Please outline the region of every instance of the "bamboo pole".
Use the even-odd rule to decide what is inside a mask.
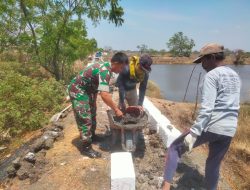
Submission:
[[[197,65],[196,63],[195,66],[194,66],[190,75],[188,83],[186,88],[185,93],[183,100],[184,103],[186,98],[186,97],[189,86],[191,79],[192,76],[195,69]]]

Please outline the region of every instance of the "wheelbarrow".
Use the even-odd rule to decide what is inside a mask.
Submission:
[[[136,150],[136,146],[138,141],[139,135],[142,130],[148,123],[148,116],[145,111],[142,112],[138,115],[137,113],[136,115],[132,114],[126,113],[123,118],[118,118],[112,110],[107,110],[107,114],[109,119],[112,136],[111,146],[114,146],[117,142],[120,136],[120,138],[123,151],[124,150],[128,152],[133,152]]]

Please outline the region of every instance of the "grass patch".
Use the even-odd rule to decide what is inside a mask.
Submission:
[[[250,104],[242,104],[240,110],[238,124],[238,126],[236,134],[233,138],[229,151],[225,159],[225,170],[226,170],[232,174],[228,176],[232,182],[233,186],[233,189],[238,189],[236,190],[245,189],[249,189],[250,185],[250,175],[249,177],[250,168],[249,163],[250,165]]]
[[[159,86],[154,82],[150,80],[149,80],[147,85],[146,96],[148,96],[154,98],[159,98],[159,99],[163,98],[163,97],[160,90]]]
[[[241,105],[239,117],[238,128],[235,136],[232,143],[231,149],[237,153],[241,153],[242,156],[239,158],[242,159],[245,161],[249,161],[250,151],[250,127],[250,104],[243,104],[245,105]],[[245,157],[244,155],[245,153]],[[243,155],[242,154],[243,152]]]

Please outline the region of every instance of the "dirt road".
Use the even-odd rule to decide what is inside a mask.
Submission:
[[[26,180],[20,180],[16,177],[5,181],[2,186],[5,189],[17,190],[21,189],[34,190],[65,190],[72,189],[95,190],[106,190],[110,189],[110,152],[102,152],[103,155],[101,159],[91,159],[81,154],[81,144],[77,127],[73,115],[72,110],[62,121],[65,126],[64,133],[64,138],[55,142],[54,147],[46,151],[46,154],[44,158],[46,161],[41,168],[36,169],[40,171],[36,180],[24,179]],[[137,189],[150,190],[161,189],[161,185],[164,165],[165,150],[161,141],[157,134],[151,133],[148,129],[144,129],[144,138],[142,136],[139,151],[134,155],[134,160],[136,176],[136,183]],[[172,189],[181,190],[196,189],[194,190],[204,189],[204,165],[206,157],[206,152],[202,147],[184,156],[178,168],[174,181]],[[97,119],[98,123],[97,130],[97,134],[104,134],[106,131],[105,125],[109,125],[106,111],[107,107],[98,99],[98,106]],[[171,112],[170,119],[174,124],[178,124],[180,115],[186,114],[185,110],[180,113],[175,109],[175,111]],[[229,190],[231,189],[223,178],[220,179],[220,190]],[[156,105],[160,107],[159,101],[153,100]],[[99,149],[98,144],[94,144],[94,148]],[[163,104],[171,109],[172,105]],[[186,121],[183,125],[188,125],[189,121]]]

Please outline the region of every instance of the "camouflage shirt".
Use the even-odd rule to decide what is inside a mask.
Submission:
[[[73,79],[69,85],[68,90],[71,97],[76,97],[77,95],[78,94],[87,93],[89,94],[96,93],[99,91],[104,91],[109,92],[109,82],[112,75],[111,68],[111,64],[108,62],[99,62],[91,65],[90,65],[83,70]]]

